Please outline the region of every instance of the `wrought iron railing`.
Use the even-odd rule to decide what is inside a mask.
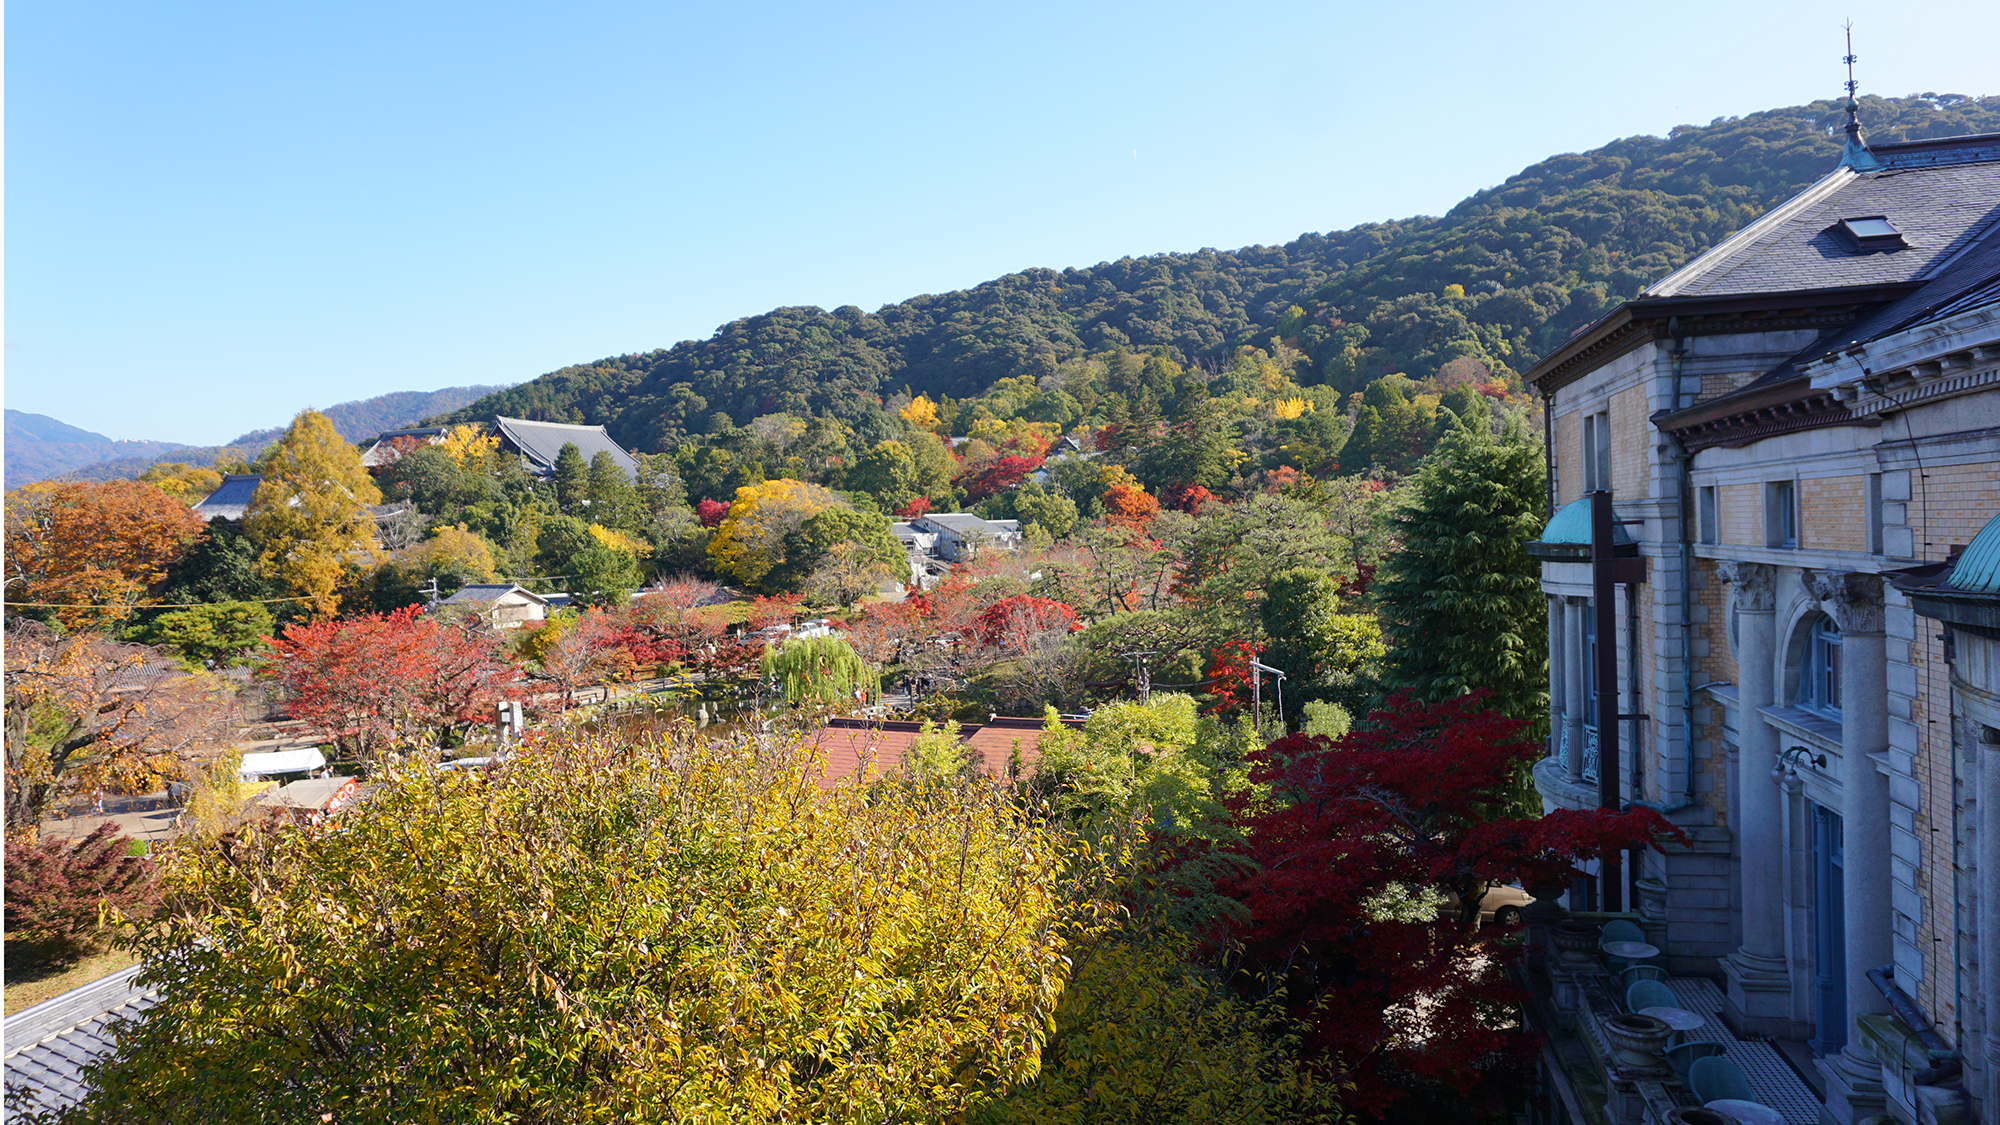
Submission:
[[[1597,728],[1590,726],[1584,726],[1584,737],[1582,776],[1584,780],[1595,782],[1599,776],[1599,745]]]

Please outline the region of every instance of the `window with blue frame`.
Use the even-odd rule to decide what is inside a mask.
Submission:
[[[1840,688],[1841,634],[1831,619],[1822,615],[1815,622],[1809,634],[1800,673],[1798,699],[1799,706],[1835,718],[1839,718],[1841,706]]]

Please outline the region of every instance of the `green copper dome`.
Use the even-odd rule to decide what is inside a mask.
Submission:
[[[1591,543],[1591,499],[1586,496],[1565,506],[1556,512],[1541,534],[1539,543],[1553,545],[1572,545],[1588,547]],[[1635,542],[1623,524],[1613,524],[1613,544],[1630,544]],[[1996,543],[1996,549],[2000,549],[2000,543]]]
[[[2000,593],[2000,515],[1995,515],[1982,529],[1960,556],[1949,577],[1949,586],[1960,591],[1991,594]]]

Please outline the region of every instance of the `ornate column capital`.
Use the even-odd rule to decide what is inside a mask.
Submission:
[[[1747,612],[1772,612],[1775,607],[1775,590],[1776,568],[1770,565],[1737,560],[1723,560],[1718,564],[1717,573],[1720,580],[1732,587],[1736,609]]]
[[[1811,573],[1808,588],[1843,634],[1878,634],[1884,632],[1885,620],[1882,580],[1878,575],[1858,572],[1839,572],[1820,571]]]

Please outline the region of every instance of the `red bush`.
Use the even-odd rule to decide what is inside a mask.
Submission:
[[[64,966],[100,949],[108,933],[99,916],[102,907],[135,919],[152,915],[162,897],[151,860],[130,855],[131,838],[119,834],[109,821],[78,842],[44,841],[33,845],[6,841],[5,899],[6,953],[10,970],[23,965]]]

